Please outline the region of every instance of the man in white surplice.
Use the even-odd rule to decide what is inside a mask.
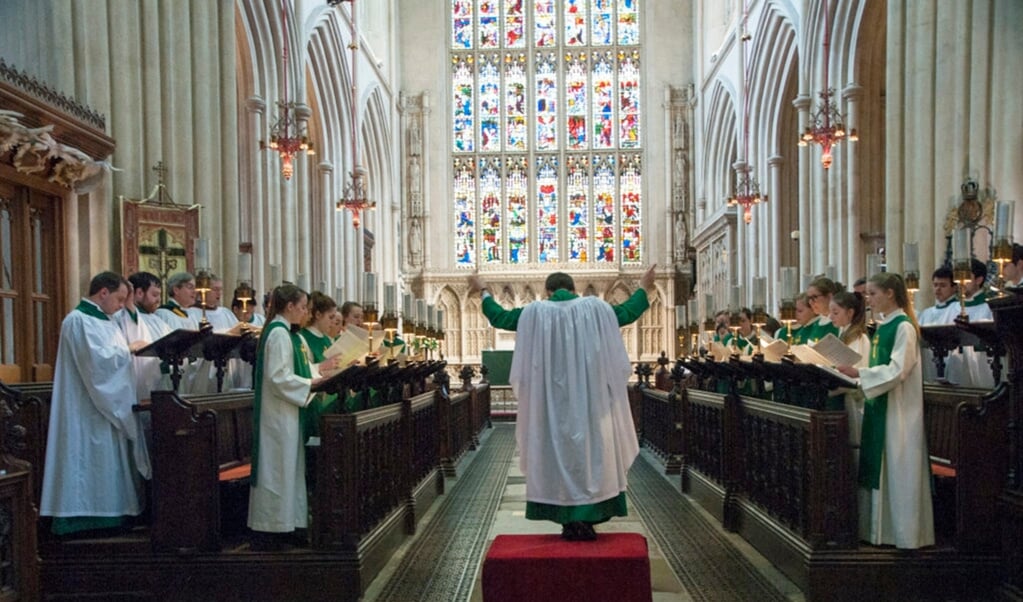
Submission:
[[[52,531],[58,535],[123,525],[126,517],[141,514],[141,478],[149,478],[150,468],[137,415],[133,410],[136,399],[133,359],[127,340],[111,316],[123,307],[130,286],[119,274],[104,272],[92,278],[88,296],[62,321],[50,414],[40,515],[54,517]]]
[[[517,331],[516,348],[511,367],[510,381],[518,401],[516,432],[522,470],[526,478],[527,519],[549,520],[563,525],[563,538],[571,540],[593,540],[596,536],[593,525],[627,513],[625,498],[628,470],[638,453],[638,444],[627,396],[627,385],[632,367],[618,328],[634,321],[649,307],[646,289],[652,289],[655,270],[653,266],[641,279],[641,287],[624,303],[615,307],[596,297],[577,297],[573,280],[565,273],[550,274],[544,286],[550,299],[531,303],[520,309],[505,310],[491,297],[479,275],[470,276],[470,289],[483,294],[483,312],[494,327]]]

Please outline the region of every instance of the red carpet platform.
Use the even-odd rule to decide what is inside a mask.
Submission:
[[[500,535],[493,542],[484,561],[482,589],[485,602],[510,602],[539,601],[571,602],[613,599],[622,602],[650,602],[652,594],[648,547],[645,537],[634,533],[599,534],[595,542],[568,542],[557,535]]]

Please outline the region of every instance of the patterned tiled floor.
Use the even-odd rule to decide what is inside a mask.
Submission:
[[[369,587],[364,600],[376,602],[401,601],[483,602],[479,577],[484,552],[495,537],[501,534],[561,533],[558,524],[525,520],[525,485],[514,449],[513,424],[497,424],[477,451],[470,454],[459,467],[459,479],[447,481],[446,493],[425,516],[416,537],[406,543]],[[744,600],[755,594],[757,599],[803,600],[802,593],[738,536],[723,531],[715,520],[680,495],[677,476],[673,480],[661,476],[658,462],[643,455],[630,475],[630,516],[597,526],[598,532],[630,532],[643,534],[649,541],[653,602],[672,602],[696,600]],[[685,504],[689,511],[663,516],[664,498],[670,499],[669,508],[678,508],[673,504]],[[659,527],[654,533],[644,521],[644,515],[657,518]],[[682,532],[703,533],[703,540],[678,536]],[[744,576],[746,581],[733,587],[733,576]],[[674,515],[680,515],[691,524],[679,524]],[[658,541],[671,545],[666,555]],[[655,494],[663,499],[647,500],[641,497]],[[695,567],[703,574],[691,574]],[[685,583],[696,591],[687,591]]]

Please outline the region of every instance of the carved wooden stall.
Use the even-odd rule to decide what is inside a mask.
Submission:
[[[1003,508],[1017,500],[1001,488],[1008,470],[1001,458],[1008,458],[1009,386],[990,392],[932,387],[925,389],[927,432],[932,456],[956,472],[951,503],[954,519],[950,537],[934,548],[909,552],[858,545],[853,453],[848,442],[848,418],[844,412],[822,410],[829,387],[818,370],[797,364],[738,361],[715,362],[689,358],[678,362],[672,378],[679,384],[686,378],[708,390],[681,386],[676,410],[658,391],[643,391],[644,443],[659,453],[671,428],[680,425],[682,489],[728,528],[743,535],[813,599],[857,599],[883,592],[889,596],[986,596],[1000,571],[998,553],[999,533],[1009,551],[1017,537],[1005,520],[999,521],[999,499]],[[738,394],[739,383],[771,382],[785,400],[799,392],[793,403],[784,403]],[[1002,559],[1011,564],[1011,552]]]
[[[39,408],[39,402],[28,395],[0,384],[0,416],[4,419],[0,429],[0,528],[0,558],[3,562],[0,572],[0,598],[12,600],[16,599],[33,600],[39,598],[39,569],[37,559],[36,504],[34,500],[32,465],[14,454],[12,450],[25,450],[28,431],[9,421],[21,408]]]
[[[1008,368],[1007,387],[1009,402],[1009,415],[1007,425],[1008,451],[1006,455],[1008,463],[1003,490],[999,498],[1000,531],[1002,539],[1001,552],[1002,564],[1000,594],[1007,599],[1023,600],[1023,333],[1020,326],[1023,322],[1023,289],[1015,288],[1012,295],[988,300],[994,315],[996,331],[1008,353]]]

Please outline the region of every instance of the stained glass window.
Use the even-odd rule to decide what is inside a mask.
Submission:
[[[640,15],[639,0],[451,0],[451,83],[452,169],[456,265],[471,268],[492,264],[563,263],[639,264],[642,260],[643,200]]]

